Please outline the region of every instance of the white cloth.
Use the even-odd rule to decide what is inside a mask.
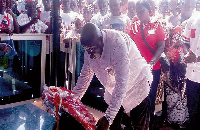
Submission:
[[[69,28],[67,27],[71,24],[72,18],[72,17],[70,13],[61,13],[62,23],[62,27],[65,28]]]
[[[70,11],[70,13],[72,17],[73,22],[77,19],[75,18],[79,18],[82,22],[84,18],[83,19],[83,15],[73,11]]]
[[[97,26],[101,28],[101,22],[103,17],[99,11],[97,14],[96,14],[92,17],[90,22],[97,25]]]
[[[73,11],[71,11],[68,13],[61,12],[62,23],[62,27],[65,29],[68,29],[68,25],[69,27],[73,22],[74,24],[75,19],[78,18],[81,20],[83,20],[83,16],[82,15],[77,13]]]
[[[82,21],[83,20],[83,16],[82,15],[77,13],[73,11],[68,12],[70,13],[64,13],[62,10],[61,12],[62,24],[61,22],[62,30],[61,28],[62,32],[60,35],[61,39],[60,43],[61,41],[60,47],[60,51],[63,51],[64,53],[65,49],[65,44],[63,44],[63,39],[69,36],[66,35],[70,35],[68,34],[72,33],[68,30],[73,29],[75,28],[75,24],[74,23],[76,19],[77,18],[78,18]]]
[[[76,86],[73,90],[75,93],[75,98],[81,99],[89,85],[94,73],[105,88],[105,96],[104,94],[105,101],[110,105],[106,111],[106,116],[111,118],[112,122],[122,104],[124,108],[127,113],[138,105],[146,98],[149,93],[150,88],[149,84],[151,84],[152,80],[152,75],[150,71],[150,66],[146,63],[145,59],[141,56],[139,51],[134,43],[130,37],[126,34],[119,31],[113,30],[103,30],[103,44],[104,42],[103,52],[101,58],[97,59],[90,59],[89,53],[85,52],[84,63],[82,70],[77,82]]]
[[[21,14],[21,12],[25,12],[26,11],[25,7],[26,3],[26,1],[16,1],[17,3],[17,9]]]
[[[33,31],[31,30],[36,30],[37,33],[44,33],[45,31],[48,27],[47,25],[40,20],[37,20],[39,21],[28,28],[30,29],[27,29],[26,33],[30,33]],[[31,17],[30,19],[27,14],[20,14],[17,18],[17,22],[18,22],[20,26],[22,26],[30,22],[31,21]]]
[[[193,15],[187,22],[187,24],[185,29],[183,35],[184,36],[190,40],[190,49],[196,56],[200,56],[200,17],[196,17],[200,15],[200,12],[197,12],[195,13],[199,15]],[[198,63],[189,63],[187,64],[186,73],[186,78],[190,79],[192,81],[200,83],[200,77],[199,79],[200,71],[200,62],[196,62]],[[193,35],[195,36],[193,37],[192,35]],[[190,34],[193,33],[194,33],[194,34]],[[194,32],[191,32],[192,31]]]
[[[72,74],[71,87],[73,88],[75,85],[75,79],[76,63],[76,43],[79,42],[80,42],[80,34],[79,34],[74,30],[76,29],[73,29],[71,30],[66,34],[65,39],[70,39],[69,46],[66,50],[65,48],[65,52],[69,54],[68,61],[69,59],[68,65],[69,63],[68,69]],[[62,47],[61,49],[63,50]],[[64,49],[64,46],[63,47]]]
[[[69,65],[68,70],[73,74],[75,73],[76,65],[76,43],[80,41],[79,38],[80,40],[79,36],[80,38],[80,34],[77,34],[75,30],[75,29],[71,30],[67,33],[67,34],[65,38],[66,39],[71,39],[69,45],[68,51],[69,55]],[[74,87],[73,85],[72,87]]]
[[[40,15],[40,20],[45,23],[50,23],[50,18],[51,20],[50,12],[52,11],[42,11]]]
[[[102,22],[102,28],[105,29],[113,28],[111,26],[114,24],[120,24],[124,26],[125,27],[130,19],[129,18],[127,15],[123,14],[119,16],[114,16],[110,13],[106,15],[102,18],[101,24]]]

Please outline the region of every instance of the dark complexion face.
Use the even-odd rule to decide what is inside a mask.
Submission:
[[[136,12],[137,16],[140,20],[141,22],[145,23],[146,20],[147,22],[150,17],[149,14],[149,10],[143,6],[139,4],[137,5],[136,6]]]
[[[99,37],[95,40],[93,40],[95,41],[90,44],[91,45],[93,46],[83,46],[85,50],[86,51],[87,51],[90,56],[91,59],[96,59],[101,57],[103,50],[103,39],[102,37],[103,36]]]
[[[0,0],[0,12],[2,15],[5,10],[6,8],[6,0]]]
[[[77,7],[77,5],[75,1],[73,0],[72,0],[70,4],[70,7],[72,11],[75,11]]]
[[[44,7],[45,10],[48,11],[50,10],[51,6],[51,1],[49,0],[42,0]]]
[[[78,18],[75,22],[75,28],[76,32],[80,34],[81,32],[81,30],[83,26],[82,21],[79,19]]]
[[[69,13],[70,11],[70,0],[62,0],[62,4],[64,13]]]
[[[94,5],[93,3],[93,13],[96,14],[99,12],[99,8],[96,2]]]
[[[77,5],[80,12],[81,14],[83,11],[84,6],[85,8],[85,4],[84,0],[78,0],[78,1]]]
[[[84,8],[83,13],[83,15],[85,22],[90,22],[90,21],[92,17],[92,13],[90,9],[88,8]]]
[[[121,14],[120,0],[110,0],[109,6],[110,8],[110,12],[111,12],[113,16],[120,16]]]
[[[99,0],[98,3],[99,8],[101,15],[103,15],[104,16],[107,12],[108,8],[108,4],[106,0]]]
[[[132,1],[128,3],[128,14],[129,18],[133,18],[135,15],[135,11],[136,13],[135,8],[135,2]]]
[[[167,0],[162,0],[159,6],[160,13],[164,14],[163,15],[167,13],[168,13],[169,9],[169,4]]]
[[[185,0],[183,4],[181,9],[181,13],[182,17],[185,17],[183,18],[187,19],[191,16],[193,11],[195,7],[195,0]]]
[[[36,3],[32,1],[28,3],[27,3],[26,7],[28,16],[33,17],[37,17],[37,14]]]

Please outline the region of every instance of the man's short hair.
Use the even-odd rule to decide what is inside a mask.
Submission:
[[[92,42],[94,42],[96,37],[100,34],[98,34],[99,30],[98,32],[98,27],[94,24],[90,23],[86,23],[83,27],[82,29],[80,41],[82,45],[87,46],[92,46],[93,45]]]
[[[145,8],[149,10],[150,13],[151,11],[151,6],[149,1],[147,0],[141,0],[137,1],[136,5],[141,5],[145,7]]]

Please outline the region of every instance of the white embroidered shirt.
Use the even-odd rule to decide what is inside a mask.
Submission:
[[[105,113],[107,118],[108,117],[113,121],[119,109],[122,105],[127,113],[138,105],[146,98],[149,93],[150,88],[149,84],[151,84],[152,78],[152,74],[151,74],[149,65],[146,63],[145,59],[141,56],[139,51],[136,46],[132,40],[127,34],[114,30],[103,30],[103,44],[104,42],[103,52],[100,58],[96,59],[90,59],[89,53],[85,52],[84,63],[80,76],[74,89],[73,90],[75,93],[75,98],[81,99],[87,89],[94,74],[96,75],[99,80],[105,88],[105,93],[104,97],[109,106]]]

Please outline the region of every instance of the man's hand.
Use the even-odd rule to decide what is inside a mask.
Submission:
[[[4,43],[0,43],[0,51],[1,51],[5,53],[5,55],[9,52],[9,48],[12,49],[14,49],[9,45]]]
[[[155,63],[152,59],[148,64],[150,65],[151,72],[153,69],[153,65],[154,67]]]
[[[38,22],[38,17],[33,17],[30,22],[32,24],[34,24]]]
[[[196,55],[191,51],[189,51],[184,57],[184,59],[183,59],[185,63],[191,63],[196,62]]]
[[[71,39],[69,38],[65,39],[62,41],[65,43],[65,47],[68,48],[70,44]]]
[[[12,31],[8,28],[1,28],[0,31],[0,33],[5,33],[11,35],[9,36],[13,35]]]
[[[67,38],[62,41],[66,44],[70,44],[68,43],[73,39]]]
[[[9,8],[7,8],[6,12],[8,13],[13,17],[15,17],[13,11]]]
[[[108,130],[109,128],[109,123],[104,115],[102,118],[101,117],[97,123],[97,129],[95,130]]]

